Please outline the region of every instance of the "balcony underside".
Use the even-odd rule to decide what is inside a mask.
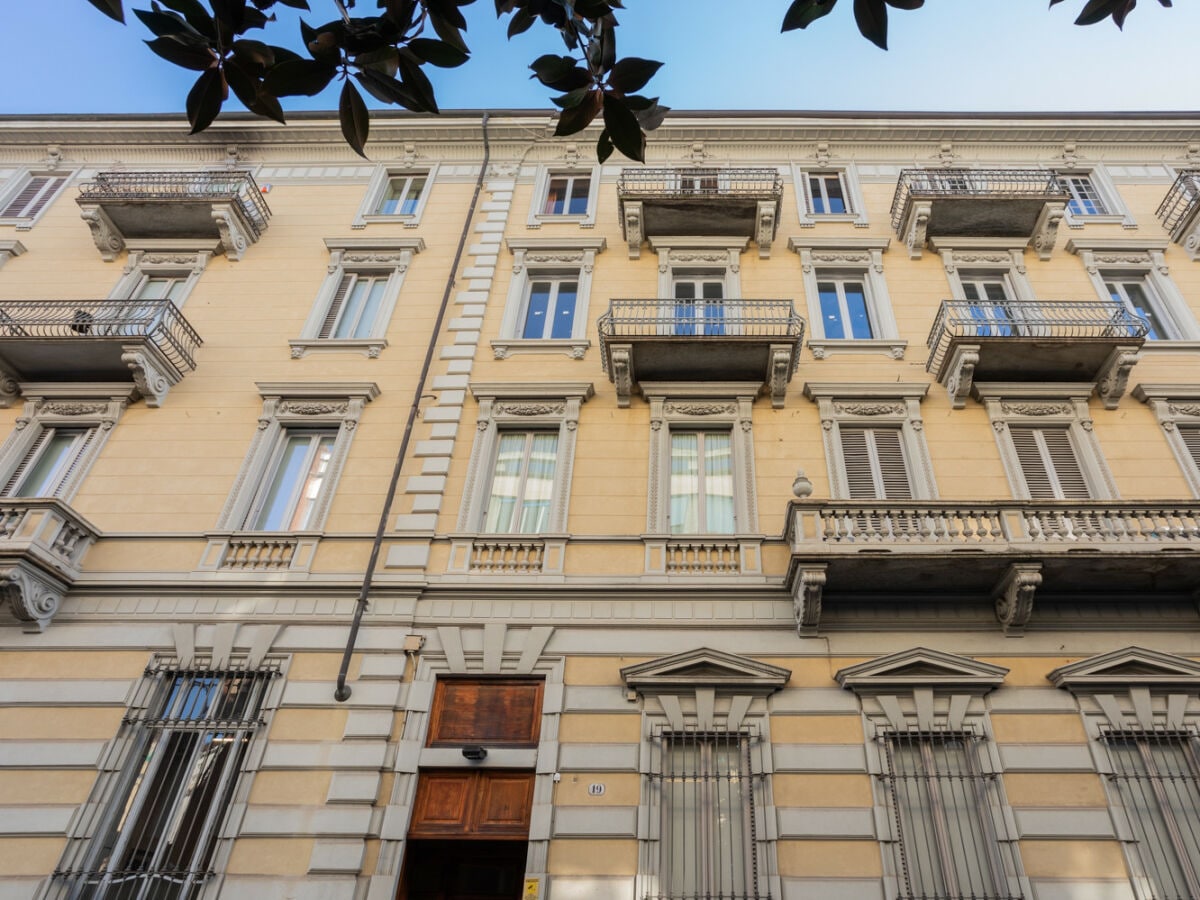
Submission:
[[[949,197],[913,193],[913,202],[927,201],[931,204],[927,233],[931,236],[978,236],[1030,238],[1046,203],[1044,197],[1021,198]]]
[[[715,195],[680,198],[648,198],[641,200],[644,219],[644,236],[648,238],[670,235],[701,235],[754,237],[759,201],[754,198]]]

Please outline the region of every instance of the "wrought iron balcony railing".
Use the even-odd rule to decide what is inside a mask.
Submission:
[[[200,336],[170,300],[107,300],[34,300],[0,301],[0,344],[12,341],[123,341],[148,340],[172,364],[180,375],[195,370],[194,352],[202,343]]]
[[[1020,301],[980,302],[964,300],[943,300],[926,342],[930,350],[926,368],[932,373],[940,370],[954,339],[1029,338],[1065,341],[1076,339],[1106,339],[1132,341],[1144,341],[1150,329],[1146,321],[1133,315],[1121,304],[1109,301]]]
[[[1200,169],[1182,170],[1155,213],[1166,230],[1175,236],[1176,229],[1190,218],[1200,202]]]
[[[618,181],[618,196],[631,198],[642,197],[687,198],[729,195],[750,198],[774,199],[782,195],[782,178],[776,168],[654,167],[650,168],[623,169]]]
[[[266,229],[271,213],[251,173],[243,171],[191,171],[187,172],[100,172],[93,181],[81,184],[79,201],[85,203],[161,201],[224,201],[236,203],[256,239]]]
[[[1041,169],[1001,169],[924,168],[901,170],[891,209],[892,226],[898,230],[903,222],[907,205],[914,196],[927,197],[985,197],[1023,199],[1069,200],[1069,195],[1054,172]]]

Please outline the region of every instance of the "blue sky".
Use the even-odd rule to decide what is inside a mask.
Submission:
[[[1200,75],[1200,2],[1181,2],[1172,10],[1144,0],[1129,18],[1123,33],[1109,23],[1079,29],[1071,24],[1085,0],[1068,0],[1048,11],[1046,0],[928,0],[926,8],[912,12],[891,10],[890,52],[882,52],[857,35],[848,0],[806,31],[779,34],[779,25],[789,0],[628,0],[618,37],[621,54],[655,58],[668,63],[644,91],[676,109],[969,110],[1196,110]],[[84,0],[4,0],[7,45],[0,59],[0,113],[126,112],[181,112],[193,75],[156,58],[140,41],[151,36],[133,16],[125,28],[106,19]],[[547,108],[549,92],[528,78],[528,63],[541,52],[564,52],[554,33],[538,27],[508,43],[490,0],[478,0],[466,9],[473,59],[461,69],[434,72],[442,108]],[[300,42],[294,16],[281,6],[279,28],[268,40],[295,47]],[[288,108],[327,109],[336,107],[336,89],[316,98],[292,98]],[[330,0],[311,0],[310,24],[334,18]],[[358,0],[363,12],[373,8],[373,0]],[[54,22],[54,37],[46,35],[46,22]],[[149,7],[149,0],[132,0],[133,5]]]

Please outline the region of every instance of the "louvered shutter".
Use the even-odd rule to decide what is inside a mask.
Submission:
[[[850,428],[843,426],[840,431],[843,461],[850,499],[876,499],[876,488],[867,447],[866,429],[858,428]]]
[[[912,491],[902,446],[900,429],[870,429],[868,437],[873,443],[883,490],[882,498],[891,500],[904,499],[912,499]]]
[[[1025,426],[1011,426],[1009,429],[1031,499],[1088,499],[1091,495],[1067,428],[1040,428]]]
[[[98,428],[92,427],[83,432],[75,443],[71,450],[72,458],[54,485],[51,492],[53,496],[61,496],[66,486],[70,484],[77,474],[84,461],[88,456],[88,451],[91,445],[96,439],[98,432]]]
[[[1200,468],[1200,426],[1178,426],[1178,432],[1195,465]]]
[[[31,464],[37,457],[53,433],[53,429],[43,428],[34,440],[25,454],[6,482],[3,492],[4,496],[11,497]]]
[[[347,295],[356,278],[355,274],[344,274],[342,280],[330,302],[328,309],[318,334],[318,338],[327,339],[334,333],[338,317]]]
[[[868,428],[840,426],[843,459],[850,499],[909,499],[913,496],[899,428]]]
[[[36,216],[56,193],[61,185],[66,181],[66,177],[42,176],[33,176],[14,198],[0,212],[0,218],[31,218]]]

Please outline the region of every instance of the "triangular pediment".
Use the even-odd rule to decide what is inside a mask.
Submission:
[[[1002,683],[1008,669],[961,656],[925,648],[916,648],[844,668],[836,673],[835,678],[841,686],[863,694],[887,691],[910,690],[921,687],[943,687],[965,690],[988,691]]]
[[[1157,651],[1133,646],[1092,657],[1061,667],[1049,673],[1048,678],[1057,687],[1088,690],[1107,688],[1127,688],[1131,686],[1200,688],[1200,663],[1190,659]]]
[[[747,693],[770,693],[780,689],[786,684],[791,674],[789,670],[741,656],[707,648],[702,648],[622,668],[621,673],[627,687],[643,693],[650,693],[709,687]]]

